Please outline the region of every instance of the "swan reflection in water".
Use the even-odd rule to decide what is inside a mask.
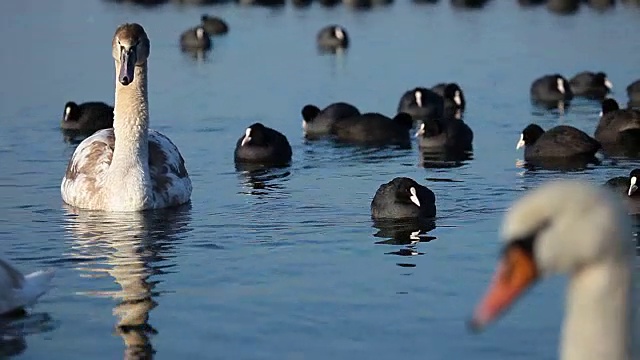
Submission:
[[[76,269],[85,277],[99,278],[111,276],[122,289],[111,291],[88,290],[79,294],[91,297],[109,297],[117,300],[118,304],[113,308],[113,313],[118,319],[115,331],[124,340],[125,348],[124,359],[151,359],[155,353],[149,336],[159,332],[149,324],[149,312],[159,304],[157,302],[160,292],[153,290],[161,280],[149,280],[152,276],[156,278],[170,271],[175,265],[172,260],[175,248],[186,233],[190,231],[190,204],[177,208],[139,212],[113,213],[81,210],[66,206],[67,215],[65,229],[72,237],[71,256],[89,260]]]
[[[372,236],[386,239],[374,242],[378,244],[404,246],[398,250],[384,253],[390,255],[394,255],[407,257],[421,255],[425,254],[417,250],[417,244],[424,242],[429,242],[437,238],[429,235],[428,232],[436,228],[435,220],[431,219],[417,220],[419,219],[410,219],[408,220],[373,220],[373,227],[379,230]],[[415,267],[415,264],[400,263],[396,264],[401,267]]]

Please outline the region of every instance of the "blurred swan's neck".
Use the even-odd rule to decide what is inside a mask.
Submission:
[[[632,303],[632,272],[630,263],[610,261],[587,266],[573,275],[568,286],[560,359],[565,360],[632,360],[632,324],[633,320]]]

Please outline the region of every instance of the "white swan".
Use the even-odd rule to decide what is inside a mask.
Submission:
[[[55,274],[54,270],[36,271],[25,276],[7,262],[0,258],[0,315],[7,314],[16,311],[33,304],[43,295],[49,290],[51,280]]]
[[[632,324],[634,320],[632,311],[633,261],[632,232],[630,220],[620,202],[603,189],[581,182],[563,180],[550,183],[530,192],[512,206],[504,219],[502,233],[506,242],[500,263],[493,281],[486,295],[476,309],[471,324],[474,328],[479,329],[493,320],[541,277],[557,273],[567,273],[571,277],[567,289],[565,315],[561,341],[560,360],[633,360]]]
[[[142,26],[135,24],[125,24],[118,27],[112,40],[112,54],[115,60],[116,76],[116,84],[113,128],[101,130],[81,142],[70,159],[61,187],[62,198],[67,204],[80,208],[113,211],[135,211],[176,206],[188,202],[191,196],[192,186],[184,161],[177,148],[165,135],[148,128],[149,124],[147,85],[147,60],[150,50],[149,40]]]

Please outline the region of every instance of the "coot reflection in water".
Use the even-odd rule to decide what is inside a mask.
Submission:
[[[63,137],[63,141],[71,145],[77,145],[81,143],[84,139],[90,135],[92,135],[81,131],[76,130],[62,129],[61,128],[61,132]]]
[[[589,156],[579,156],[581,157],[567,158],[544,158],[525,161],[527,162],[518,162],[518,167],[524,167],[527,171],[548,170],[569,172],[582,171],[586,169],[591,165],[600,165],[602,161],[595,157]]]
[[[248,194],[253,195],[267,195],[275,191],[281,190],[285,188],[282,182],[287,180],[291,173],[289,170],[290,165],[271,166],[266,166],[261,164],[241,163],[236,163],[235,167],[244,186],[249,188]]]
[[[556,111],[561,115],[566,113],[570,109],[571,105],[571,101],[566,100],[562,101],[549,101],[537,100],[531,99],[531,104],[534,109],[532,112],[542,115],[546,115],[546,111],[550,111],[552,110]],[[544,113],[540,113],[541,110]]]
[[[444,150],[442,151],[419,151],[419,165],[425,168],[455,168],[463,166],[473,159],[473,151]]]
[[[348,165],[350,162],[356,165],[360,165],[363,163],[374,164],[388,162],[394,160],[396,161],[401,158],[411,154],[411,148],[409,143],[407,146],[394,145],[378,146],[357,146],[341,143],[334,143],[333,146],[341,153],[333,154],[334,157],[332,161],[339,162],[343,165]]]
[[[181,49],[183,55],[190,60],[198,62],[205,62],[211,58],[213,52],[211,49],[207,50],[198,49],[194,49],[184,48],[186,49]]]
[[[119,301],[113,309],[113,313],[117,318],[116,333],[121,336],[125,344],[125,358],[147,359],[153,357],[154,350],[150,337],[160,331],[149,324],[149,312],[158,305],[158,298],[161,293],[153,290],[161,280],[150,280],[151,277],[160,277],[165,274],[177,271],[170,262],[181,239],[193,229],[189,226],[191,219],[191,205],[187,204],[178,208],[138,212],[113,213],[81,210],[65,206],[67,214],[65,228],[73,240],[70,246],[70,257],[83,259],[75,269],[87,277],[94,277],[112,276],[121,289],[112,291],[88,289],[77,295],[92,297],[110,297]],[[103,334],[111,336],[111,332]]]
[[[373,227],[378,230],[372,236],[385,239],[375,241],[376,245],[385,245],[404,246],[397,250],[384,253],[389,255],[406,256],[404,257],[423,255],[424,253],[419,251],[416,246],[420,243],[425,243],[436,239],[436,237],[428,235],[428,232],[436,228],[435,220],[431,219],[381,220],[379,219],[373,219]],[[398,266],[405,267],[415,267],[415,264],[401,263],[397,263]]]

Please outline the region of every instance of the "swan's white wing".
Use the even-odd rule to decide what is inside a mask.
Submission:
[[[69,161],[67,169],[61,185],[61,192],[63,200],[70,205],[84,207],[88,207],[89,203],[99,201],[98,196],[105,181],[107,172],[111,163],[112,159],[115,142],[115,136],[112,128],[98,131],[81,142],[76,149]]]
[[[152,188],[154,208],[180,205],[188,202],[190,198],[192,190],[192,185],[185,164],[184,160],[176,146],[165,135],[153,130],[149,130],[148,136],[149,144],[149,166]]]

